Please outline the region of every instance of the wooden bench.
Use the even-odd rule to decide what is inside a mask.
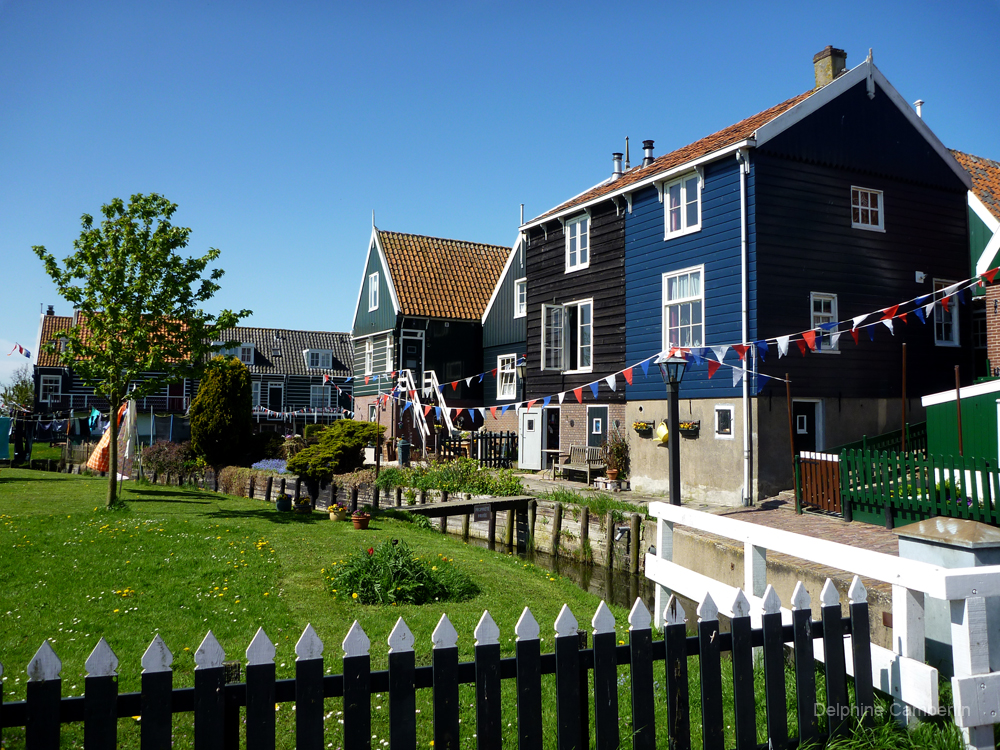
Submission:
[[[603,452],[600,447],[594,447],[570,445],[568,459],[561,463],[559,467],[561,473],[564,478],[567,471],[585,474],[588,486],[592,483],[591,475],[603,474],[606,469]]]

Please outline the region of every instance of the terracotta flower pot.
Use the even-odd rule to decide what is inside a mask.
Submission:
[[[609,480],[613,481],[617,481],[619,471],[616,469],[607,469],[606,473]]]
[[[352,522],[355,529],[362,530],[368,529],[371,518],[368,515],[360,517],[352,517]]]

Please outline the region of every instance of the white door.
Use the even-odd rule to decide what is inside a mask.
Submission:
[[[542,469],[542,439],[543,433],[542,408],[533,408],[519,411],[519,450],[518,465],[520,469],[537,470]]]

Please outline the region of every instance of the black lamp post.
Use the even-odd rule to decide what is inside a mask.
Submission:
[[[521,356],[516,362],[515,368],[517,377],[521,385],[521,399],[525,399],[525,377],[527,368],[526,365],[526,356]]]
[[[683,377],[687,361],[683,356],[674,356],[672,351],[667,357],[661,354],[656,361],[667,389],[668,397],[668,435],[669,457],[669,482],[670,504],[681,506],[681,490],[679,444],[679,384]]]

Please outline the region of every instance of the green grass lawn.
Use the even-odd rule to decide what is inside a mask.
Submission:
[[[49,638],[62,661],[63,695],[81,695],[84,687],[85,660],[102,635],[119,657],[119,691],[139,690],[142,653],[158,632],[174,655],[174,686],[193,686],[194,652],[210,628],[231,659],[245,661],[244,652],[259,626],[276,642],[278,679],[294,677],[294,643],[309,622],[324,643],[327,672],[340,672],[341,643],[354,619],[358,620],[371,640],[372,669],[387,667],[386,640],[398,617],[403,617],[414,634],[418,666],[431,663],[431,633],[444,612],[457,629],[462,661],[472,660],[473,629],[486,608],[500,627],[504,656],[514,655],[514,625],[526,605],[541,624],[543,653],[552,650],[553,621],[564,602],[586,629],[599,601],[568,581],[515,558],[463,543],[458,539],[394,519],[376,518],[368,531],[355,531],[350,523],[329,521],[325,514],[280,513],[266,503],[182,488],[125,484],[126,511],[103,510],[107,479],[5,469],[0,472],[0,653],[4,701],[24,699],[27,664],[44,639]],[[467,602],[383,607],[359,605],[348,596],[331,596],[328,577],[342,560],[387,538],[403,539],[418,556],[452,558],[478,585],[481,593]],[[463,747],[475,747],[474,686],[461,686]],[[418,693],[418,745],[428,749],[432,735],[430,690]],[[388,739],[388,696],[373,695],[373,747]],[[511,681],[503,681],[505,745],[516,746],[516,712]],[[294,714],[289,703],[277,709],[279,747],[294,747]],[[631,748],[627,668],[621,668],[621,747]],[[335,748],[343,744],[338,715],[342,700],[327,700],[327,739]],[[547,747],[555,747],[553,678],[544,678]],[[175,715],[174,747],[192,746],[192,714]],[[697,661],[691,657],[692,727],[696,746],[700,746]],[[130,718],[119,722],[120,747],[138,747],[138,723]],[[82,746],[82,726],[69,724],[63,728],[64,747]],[[4,730],[3,747],[23,747],[22,730]],[[614,607],[620,642],[627,642],[626,612]],[[888,727],[884,736],[902,749],[910,739]],[[656,721],[665,747],[665,709]],[[729,746],[733,742],[731,716],[727,715]],[[794,701],[788,704],[794,734]],[[654,668],[660,686],[663,665]],[[732,674],[723,677],[731,692]]]

